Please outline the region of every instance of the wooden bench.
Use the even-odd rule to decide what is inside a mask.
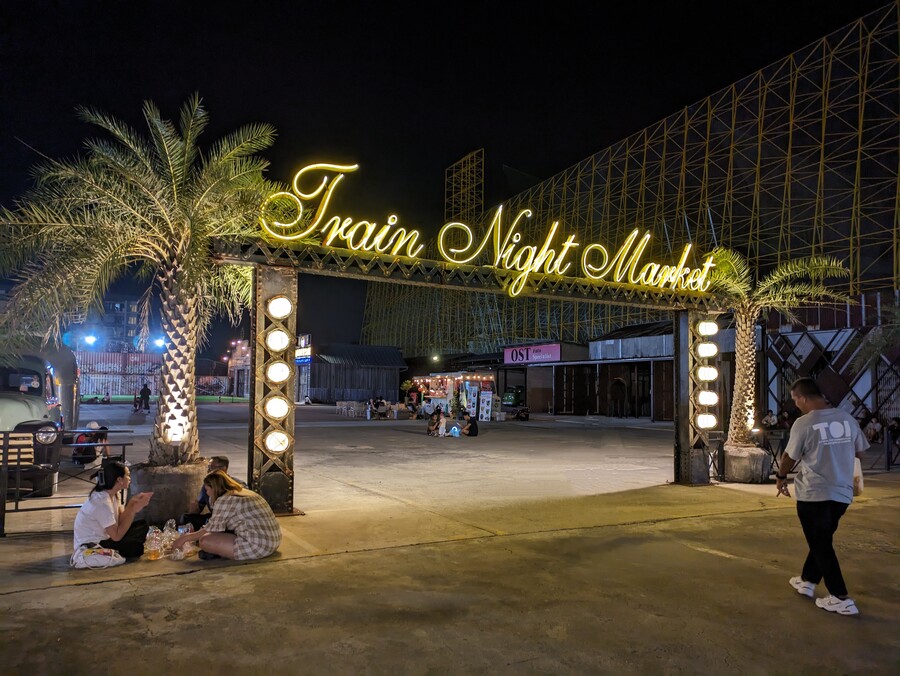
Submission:
[[[54,492],[54,485],[57,479],[57,468],[50,465],[40,465],[35,463],[33,434],[27,433],[21,433],[11,432],[6,435],[6,452],[8,475],[7,490],[15,490],[21,493],[21,481],[27,482],[31,486],[30,496],[39,497],[51,497]]]

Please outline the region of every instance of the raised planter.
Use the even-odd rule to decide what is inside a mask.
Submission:
[[[725,481],[739,483],[763,483],[769,481],[772,465],[772,456],[765,450],[750,444],[732,444],[726,443],[724,447],[725,457]]]
[[[173,466],[152,466],[143,464],[131,466],[131,479],[130,494],[137,494],[143,492],[153,492],[153,496],[147,507],[136,515],[136,519],[143,519],[152,525],[159,525],[171,518],[178,519],[180,515],[187,512],[195,505],[201,489],[203,479],[207,473],[207,461],[201,460],[195,463]]]

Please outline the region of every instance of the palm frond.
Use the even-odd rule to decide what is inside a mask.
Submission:
[[[223,163],[228,163],[236,159],[257,153],[267,149],[273,144],[276,136],[275,128],[268,124],[249,124],[224,137],[214,144],[211,152],[205,164],[212,165]]]
[[[144,115],[160,166],[167,178],[165,182],[171,192],[173,203],[178,204],[180,190],[185,179],[184,170],[184,151],[183,142],[171,121],[162,119],[159,110],[151,101],[145,101],[144,106]]]
[[[197,144],[197,140],[203,132],[208,124],[209,116],[202,104],[202,100],[198,93],[194,93],[182,107],[180,115],[180,132],[183,144],[183,165],[181,172],[183,176],[188,176],[198,159],[199,151]]]
[[[838,258],[824,256],[811,257],[791,260],[782,263],[758,282],[756,292],[763,293],[770,287],[801,278],[807,278],[818,280],[835,277],[849,277],[850,272]]]
[[[752,272],[746,259],[736,251],[722,247],[716,247],[711,252],[715,265],[710,272],[708,279],[710,283],[710,292],[719,294],[733,300],[746,299],[752,291]]]
[[[135,130],[123,122],[91,107],[81,106],[75,109],[79,117],[84,121],[97,126],[107,131],[117,141],[131,151],[136,159],[146,166],[149,171],[155,171],[149,146],[139,136]]]

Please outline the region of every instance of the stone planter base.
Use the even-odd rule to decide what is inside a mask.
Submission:
[[[177,519],[195,505],[202,486],[202,481],[207,472],[207,462],[201,461],[196,463],[174,466],[158,466],[136,465],[131,468],[131,485],[129,491],[130,495],[145,492],[154,492],[147,507],[136,515],[135,519],[143,519],[152,525],[161,525],[170,518]]]
[[[772,465],[772,457],[768,452],[753,445],[731,444],[726,443],[724,447],[725,455],[725,481],[740,483],[763,483],[769,481]]]

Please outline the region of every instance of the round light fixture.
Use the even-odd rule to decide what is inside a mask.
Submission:
[[[287,434],[281,431],[272,431],[267,434],[264,440],[264,444],[269,451],[275,453],[280,453],[286,451],[290,444],[290,439]]]
[[[272,418],[281,419],[287,415],[290,409],[290,404],[283,396],[273,396],[266,400],[264,407],[266,414]]]
[[[286,349],[290,343],[290,339],[287,333],[280,329],[274,329],[268,333],[265,340],[268,348],[274,352],[280,352]]]
[[[719,400],[717,393],[706,390],[702,390],[697,393],[697,403],[703,406],[716,406]]]
[[[701,429],[710,429],[714,428],[717,422],[716,416],[712,414],[708,413],[702,413],[697,416],[696,421],[697,427]]]
[[[707,358],[714,357],[718,352],[718,348],[716,344],[711,342],[703,342],[696,344],[695,348],[697,356],[701,358]]]
[[[293,310],[293,304],[286,296],[277,296],[270,299],[267,303],[267,310],[270,316],[276,319],[282,319],[290,315]]]
[[[718,372],[715,367],[707,366],[702,366],[697,369],[696,373],[698,380],[705,382],[710,382],[715,380],[718,376]]]
[[[718,326],[716,322],[712,321],[700,321],[697,326],[697,332],[702,336],[711,336],[717,334],[718,330]]]
[[[266,378],[271,382],[277,384],[283,383],[290,377],[291,371],[289,365],[283,361],[277,361],[270,364],[266,369]]]

